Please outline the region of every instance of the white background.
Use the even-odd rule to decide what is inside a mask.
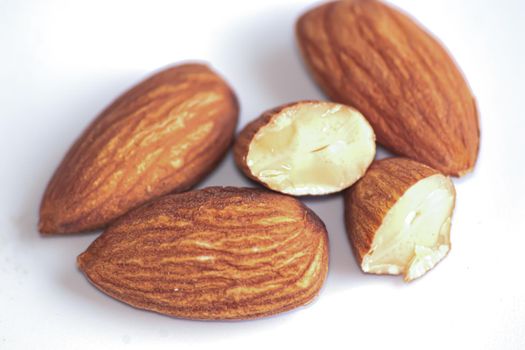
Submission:
[[[175,319],[136,309],[116,301],[96,290],[76,268],[75,259],[98,235],[90,234],[43,238],[36,231],[39,202],[49,178],[70,145],[94,116],[119,94],[154,71],[171,63],[194,59],[208,61],[227,78],[238,93],[242,108],[240,127],[266,109],[292,100],[323,97],[308,77],[298,55],[293,34],[294,20],[313,2],[268,0],[262,1],[32,1],[0,0],[0,349],[204,349],[344,348],[349,349],[525,349],[525,207],[524,203],[525,95],[525,2],[484,0],[398,0],[392,2],[409,12],[445,42],[464,71],[479,102],[482,130],[481,154],[474,173],[456,181],[458,197],[452,231],[453,250],[439,266],[414,284],[404,284],[400,278],[362,275],[353,259],[343,226],[341,196],[305,200],[321,217],[329,229],[331,261],[329,276],[317,300],[309,306],[268,319],[240,322],[199,322]],[[230,155],[206,181],[198,185],[251,185],[236,170]]]

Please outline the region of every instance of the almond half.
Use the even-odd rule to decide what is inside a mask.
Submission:
[[[305,61],[317,82],[327,95],[335,101],[353,106],[363,113],[374,128],[378,142],[398,154],[424,163],[448,175],[460,176],[472,170],[476,162],[479,146],[479,123],[475,100],[469,87],[458,67],[442,45],[433,36],[405,14],[379,1],[371,0],[346,0],[326,3],[307,12],[298,20],[296,29],[298,41]]]
[[[186,190],[210,172],[228,149],[234,134],[238,116],[238,104],[233,92],[224,80],[206,66],[199,64],[184,64],[163,70],[137,85],[113,102],[84,132],[68,152],[49,183],[41,203],[39,230],[43,233],[68,233],[93,230],[104,227],[121,215],[151,199],[168,193]]]
[[[447,255],[450,249],[450,233],[451,219],[455,203],[455,190],[451,179],[429,167],[414,161],[402,158],[390,158],[374,162],[365,175],[357,184],[348,190],[345,196],[345,210],[347,231],[358,262],[365,273],[403,275],[406,281],[410,281],[423,275]]]
[[[130,212],[108,228],[78,259],[79,267],[96,287],[111,296],[135,307],[177,317],[192,319],[249,319],[267,316],[293,309],[311,301],[318,293],[326,277],[328,268],[328,239],[324,224],[314,213],[294,198],[259,189],[223,187],[214,187],[206,189],[166,196]]]
[[[312,101],[303,101],[281,106],[268,111],[245,127],[239,135],[234,146],[235,160],[238,165],[247,176],[273,190],[292,195],[320,195],[338,192],[352,185],[363,175],[375,156],[375,136],[371,127],[363,116],[356,110],[347,106],[330,102]]]

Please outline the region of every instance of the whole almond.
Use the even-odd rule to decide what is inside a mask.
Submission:
[[[275,191],[293,195],[320,195],[338,192],[350,186],[360,178],[374,159],[376,149],[374,132],[368,122],[356,109],[340,104],[323,101],[300,101],[277,107],[265,112],[261,116],[250,123],[241,131],[234,145],[235,160],[240,169],[250,178]]]
[[[357,260],[364,272],[379,274],[403,274],[407,282],[423,275],[447,255],[450,249],[450,236],[451,219],[455,203],[455,190],[450,178],[427,166],[412,160],[401,158],[389,158],[373,162],[365,176],[345,193],[345,211],[347,231]]]
[[[135,307],[181,318],[196,319],[248,319],[266,316],[289,310],[309,302],[317,295],[326,277],[328,265],[328,245],[326,227],[315,214],[294,198],[259,189],[211,187],[206,189],[166,196],[130,212],[112,225],[78,258],[78,265],[94,285],[108,295]]]
[[[356,107],[368,119],[375,131],[378,142],[396,153],[422,162],[448,175],[460,176],[472,170],[477,159],[479,144],[479,123],[475,100],[461,72],[443,46],[429,33],[405,14],[379,1],[371,0],[347,0],[326,3],[306,13],[298,20],[296,29],[298,41],[304,58],[318,84],[332,100]]]
[[[113,102],[84,132],[68,152],[49,183],[41,203],[39,230],[43,233],[68,233],[93,230],[102,228],[123,214],[151,199],[168,193],[186,190],[210,172],[228,149],[234,133],[238,117],[238,104],[233,92],[224,80],[206,66],[199,64],[184,64],[163,70],[137,85]]]

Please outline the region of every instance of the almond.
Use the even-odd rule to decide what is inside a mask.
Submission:
[[[479,123],[475,100],[470,89],[458,67],[444,48],[434,37],[405,14],[381,2],[372,0],[350,0],[326,3],[306,13],[298,20],[296,30],[298,41],[304,58],[318,84],[332,100],[356,107],[366,116],[374,129],[379,143],[396,153],[424,163],[448,175],[460,176],[472,170],[477,159],[479,144]]]
[[[247,125],[238,136],[234,148],[236,163],[248,177],[275,191],[293,195],[319,195],[338,192],[350,186],[363,175],[375,156],[375,136],[371,127],[364,117],[355,109],[336,103],[316,101],[301,101],[277,107],[264,113],[258,118]]]
[[[238,117],[238,104],[233,92],[224,80],[206,66],[199,64],[184,64],[163,70],[137,85],[113,102],[84,132],[68,152],[49,183],[41,204],[39,230],[43,233],[68,233],[93,230],[102,228],[123,214],[151,199],[168,193],[186,190],[211,171],[227,150],[233,137]]]
[[[210,320],[215,319],[248,319],[266,316],[289,310],[309,302],[317,295],[326,277],[328,266],[328,245],[326,227],[315,214],[294,198],[259,189],[223,187],[213,187],[201,190],[166,196],[130,212],[112,225],[78,258],[78,265],[94,285],[108,295],[135,307],[181,318]]]
[[[364,272],[379,274],[403,274],[406,281],[410,281],[423,275],[447,255],[450,249],[450,232],[451,218],[455,203],[455,190],[451,179],[429,167],[417,162],[402,158],[390,158],[374,162],[365,175],[357,184],[348,190],[345,196],[345,210],[347,231],[358,262]]]

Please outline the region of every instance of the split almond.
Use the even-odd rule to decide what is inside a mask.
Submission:
[[[430,34],[409,17],[390,6],[376,0],[346,0],[326,3],[305,13],[297,23],[297,37],[303,56],[315,79],[328,96],[335,101],[353,106],[362,112],[373,126],[378,142],[398,154],[424,163],[448,175],[460,176],[472,170],[477,158],[479,146],[479,124],[475,101],[471,91],[458,67],[442,45]]]
[[[347,191],[345,198],[345,210],[347,230],[358,262],[365,273],[403,275],[406,281],[410,281],[423,275],[447,255],[450,249],[450,234],[451,218],[455,203],[455,190],[451,180],[436,170],[414,161],[402,158],[391,158],[374,162],[365,175],[358,183]]]
[[[317,295],[326,277],[328,266],[328,241],[325,226],[315,214],[294,198],[259,189],[214,187],[201,190],[166,196],[130,212],[108,228],[78,259],[78,265],[94,285],[107,294],[135,307],[181,318],[210,320],[227,319],[247,319],[263,317],[293,309],[309,302]]]
[[[375,156],[375,136],[371,127],[363,116],[356,110],[347,106],[328,102],[302,101],[278,107],[267,112],[246,126],[239,135],[234,148],[236,162],[245,174],[252,179],[275,191],[293,195],[319,195],[338,192],[352,185],[363,175]]]
[[[210,172],[228,149],[234,134],[238,116],[238,104],[233,92],[224,80],[206,66],[198,64],[184,64],[163,70],[137,85],[113,102],[85,131],[68,152],[48,185],[41,204],[39,229],[43,233],[67,233],[94,230],[104,227],[121,215],[151,199],[168,193],[186,190]]]

